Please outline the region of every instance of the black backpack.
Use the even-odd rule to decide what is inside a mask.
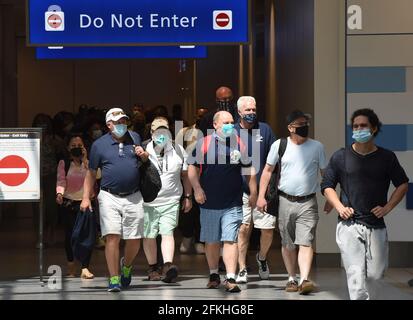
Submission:
[[[267,213],[273,216],[278,216],[279,201],[278,188],[280,178],[281,170],[281,160],[285,152],[287,145],[287,138],[280,138],[280,144],[278,152],[279,158],[271,176],[270,181],[268,185],[265,197],[267,202]]]

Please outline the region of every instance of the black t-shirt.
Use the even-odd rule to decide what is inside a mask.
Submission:
[[[353,218],[355,222],[366,226],[370,228],[385,228],[384,218],[379,219],[370,211],[377,206],[385,206],[388,201],[388,192],[391,181],[396,188],[403,184],[408,182],[409,180],[404,170],[401,166],[394,152],[379,147],[375,152],[365,155],[358,154],[351,146],[339,150],[333,154],[325,173],[321,185],[321,191],[324,193],[325,188],[331,188],[335,189],[339,182],[341,189],[340,199],[344,206],[350,207],[354,209],[355,213]]]

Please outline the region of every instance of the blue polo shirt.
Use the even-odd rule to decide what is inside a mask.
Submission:
[[[248,155],[252,160],[252,164],[257,172],[256,179],[258,186],[259,184],[260,178],[263,170],[266,164],[267,156],[270,150],[272,145],[276,140],[276,138],[271,128],[267,123],[261,122],[257,122],[252,129],[246,130],[242,130],[247,133],[247,135],[241,134],[241,126],[239,122],[234,126],[240,136],[248,147]],[[249,194],[249,188],[244,176],[243,181],[243,188],[245,193]]]
[[[218,210],[242,206],[242,196],[243,192],[242,185],[242,178],[241,171],[242,167],[250,167],[250,164],[245,164],[246,153],[244,155],[236,139],[228,139],[225,141],[220,141],[218,137],[214,134],[211,138],[207,153],[201,155],[199,150],[202,150],[203,138],[197,142],[197,146],[193,151],[192,156],[189,162],[202,170],[200,178],[200,183],[206,195],[206,202],[200,206],[200,208]]]
[[[127,132],[123,144],[123,152],[120,152],[119,147],[119,143],[112,137],[111,133],[108,133],[94,142],[91,148],[89,164],[90,169],[96,170],[100,167],[102,174],[101,187],[110,189],[113,193],[129,193],[139,189],[139,167],[138,163],[139,159],[135,153],[133,145],[141,145],[141,138],[137,133],[130,131]]]

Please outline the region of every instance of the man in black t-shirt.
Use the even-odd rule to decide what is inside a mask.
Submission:
[[[406,194],[408,187],[408,179],[395,154],[391,151],[382,148],[375,145],[374,140],[381,128],[381,123],[372,109],[361,109],[354,112],[351,119],[355,143],[334,153],[326,170],[321,186],[322,192],[329,202],[339,213],[339,221],[337,227],[336,240],[340,250],[347,276],[347,281],[350,299],[359,300],[377,298],[379,279],[383,277],[388,261],[388,243],[386,226],[383,218],[393,210]],[[390,182],[394,185],[395,189],[389,200],[387,198]],[[335,190],[338,183],[340,184],[341,192],[340,199]]]

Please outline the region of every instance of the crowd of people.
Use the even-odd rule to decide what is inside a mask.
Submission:
[[[260,279],[270,279],[270,270],[267,259],[276,225],[280,233],[283,259],[288,275],[285,290],[306,295],[314,291],[315,286],[309,277],[314,254],[313,245],[319,217],[316,193],[320,191],[326,197],[325,213],[335,209],[339,216],[336,235],[347,276],[350,299],[374,299],[380,291],[379,286],[388,262],[388,241],[384,219],[407,193],[408,179],[395,154],[375,144],[375,137],[380,133],[381,123],[372,109],[359,109],[351,117],[354,143],[337,151],[328,162],[323,144],[309,137],[311,115],[295,110],[285,119],[290,137],[277,139],[268,123],[259,121],[256,102],[253,97],[243,96],[236,101],[230,88],[220,87],[216,92],[216,107],[210,109],[203,107],[197,109],[196,122],[190,126],[182,120],[178,106],[173,106],[174,116],[169,118],[167,108],[160,106],[146,112],[139,106],[134,106],[128,114],[121,107],[102,111],[82,107],[78,115],[62,112],[52,118],[42,114],[36,116],[32,126],[44,128],[42,167],[47,228],[52,235],[56,207],[51,204],[56,201],[64,217],[68,274],[75,275],[74,260],[70,242],[76,215],[89,210],[99,213],[100,234],[105,240],[105,253],[109,275],[108,291],[115,292],[128,288],[132,280],[134,260],[142,244],[148,264],[148,279],[152,281],[177,282],[180,269],[174,264],[175,246],[175,230],[179,225],[183,238],[179,247],[181,254],[193,251],[205,254],[209,270],[208,289],[217,289],[221,286],[220,258],[226,273],[224,287],[229,293],[242,291],[240,284],[248,282],[247,254],[252,228],[260,230],[259,248],[256,257]],[[153,201],[145,201],[141,192],[146,186],[140,184],[141,166],[148,162],[154,164],[163,185]],[[280,178],[275,182],[279,199],[277,212],[270,211],[267,193],[275,175]],[[90,279],[94,276],[89,270],[91,251],[81,263],[81,278]],[[390,182],[396,187],[394,193],[387,199]],[[125,240],[124,253],[120,249],[120,239]],[[340,196],[335,191],[338,184],[341,190]]]

